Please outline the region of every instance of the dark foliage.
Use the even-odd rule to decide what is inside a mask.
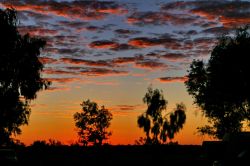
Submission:
[[[17,154],[19,161],[18,165],[32,165],[30,166],[37,165],[84,165],[88,166],[93,165],[123,166],[132,165],[138,165],[149,166],[156,165],[181,166],[185,165],[200,166],[209,166],[207,159],[200,157],[203,154],[201,146],[198,145],[194,146],[189,146],[163,145],[161,146],[104,146],[100,147],[90,146],[86,147],[64,146],[59,146],[55,147],[51,146],[47,146],[46,148],[38,148],[33,146],[18,150]]]
[[[199,60],[195,60],[191,63],[188,79],[185,83],[187,87],[189,94],[193,96],[195,105],[196,104],[202,109],[210,124],[203,127],[199,127],[198,130],[203,134],[208,134],[221,139],[225,133],[235,133],[240,132],[244,121],[249,121],[250,119],[249,103],[250,99],[250,84],[249,80],[250,70],[249,60],[250,50],[250,36],[247,25],[246,27],[237,29],[234,36],[226,35],[220,37],[218,42],[212,52],[208,63]]]
[[[111,132],[108,132],[107,129],[110,125],[110,121],[112,120],[112,115],[103,105],[100,110],[97,104],[97,103],[87,100],[82,102],[81,107],[82,105],[82,112],[78,112],[74,114],[74,119],[76,123],[75,124],[78,129],[78,134],[80,138],[80,142],[84,145],[89,145],[87,144],[91,143],[95,145],[102,145],[103,140],[108,139],[108,138],[111,134]]]
[[[43,69],[43,64],[39,60],[40,50],[44,47],[46,43],[44,40],[37,38],[32,38],[27,34],[23,36],[19,34],[17,29],[18,21],[16,11],[13,9],[9,9],[1,10],[0,8],[0,102],[0,145],[7,144],[11,142],[10,138],[12,134],[16,135],[21,133],[20,126],[28,123],[30,113],[29,102],[36,98],[36,93],[40,90],[45,89],[49,86],[49,82],[41,78],[41,72]]]
[[[136,143],[151,144],[159,144],[163,143],[167,141],[167,138],[172,139],[173,139],[175,134],[179,132],[180,129],[182,129],[184,124],[186,120],[186,116],[185,111],[186,109],[184,104],[177,104],[177,106],[174,112],[170,113],[170,114],[169,118],[167,117],[169,114],[165,114],[167,115],[163,116],[163,112],[166,108],[167,104],[167,99],[166,101],[163,95],[163,92],[157,89],[153,90],[152,87],[149,87],[148,90],[143,99],[143,102],[147,104],[148,108],[147,108],[146,112],[139,116],[137,122],[139,127],[143,129],[146,134],[146,137],[144,142],[141,137],[140,140]]]

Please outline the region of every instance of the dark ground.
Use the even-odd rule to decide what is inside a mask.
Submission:
[[[23,166],[33,165],[36,166],[60,165],[81,166],[90,166],[94,165],[113,166],[133,165],[144,166],[152,165],[173,166],[207,166],[211,164],[207,157],[205,157],[204,152],[201,146],[195,145],[163,145],[159,146],[114,146],[92,147],[77,147],[79,146],[71,147],[66,146],[52,147],[51,146],[45,147],[32,147],[20,148],[16,150],[18,159],[18,165]]]

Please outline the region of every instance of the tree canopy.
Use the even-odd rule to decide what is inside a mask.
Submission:
[[[11,141],[10,136],[13,134],[20,134],[21,132],[20,126],[28,123],[30,113],[29,102],[37,97],[35,96],[39,90],[45,89],[51,84],[40,76],[43,69],[43,65],[39,59],[41,49],[45,46],[46,42],[39,38],[30,37],[29,34],[22,36],[18,31],[17,27],[19,22],[18,20],[16,11],[13,9],[6,9],[4,10],[0,9],[0,102],[0,145],[5,144]]]
[[[185,83],[189,93],[194,99],[194,103],[198,105],[203,110],[204,114],[208,119],[210,124],[202,127],[198,128],[199,132],[211,135],[218,138],[222,138],[225,133],[233,133],[242,131],[243,121],[250,121],[250,112],[249,108],[250,96],[250,86],[249,82],[250,68],[249,62],[250,48],[250,39],[249,28],[247,27],[239,28],[236,30],[234,35],[225,35],[219,38],[218,43],[211,52],[211,56],[207,63],[200,60],[194,60],[191,65],[189,70],[188,79]]]
[[[168,101],[165,99],[162,91],[158,89],[152,89],[152,87],[149,87],[148,90],[143,99],[143,102],[147,104],[148,108],[147,109],[143,114],[138,117],[138,121],[137,122],[139,127],[143,129],[146,135],[145,142],[143,143],[148,144],[159,144],[163,143],[167,141],[167,138],[171,139],[170,140],[174,138],[175,134],[179,132],[180,129],[182,129],[184,124],[186,120],[186,116],[185,111],[186,109],[184,104],[177,104],[177,106],[174,111],[168,114],[163,115],[163,113],[166,109]]]
[[[82,105],[82,112],[76,112],[74,115],[75,124],[78,129],[78,134],[80,138],[80,142],[84,145],[88,145],[89,143],[95,145],[102,145],[103,141],[103,140],[108,139],[108,138],[111,134],[111,132],[107,131],[108,127],[110,126],[110,122],[112,119],[112,115],[103,105],[100,109],[98,105],[98,104],[89,100],[87,100],[82,102],[81,107]]]

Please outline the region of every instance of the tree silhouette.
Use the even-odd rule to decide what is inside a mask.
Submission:
[[[143,99],[143,102],[147,104],[148,108],[147,108],[146,112],[139,116],[137,122],[139,127],[143,129],[146,134],[145,144],[158,144],[163,143],[167,141],[167,138],[172,139],[173,139],[175,134],[181,129],[182,129],[186,119],[185,109],[186,111],[186,109],[184,104],[177,104],[177,106],[173,113],[163,115],[163,112],[166,108],[168,103],[165,99],[161,90],[157,89],[152,89],[152,87],[149,87],[148,90]],[[142,142],[141,139],[140,142]],[[169,115],[169,120],[168,118]]]
[[[13,9],[0,10],[0,76],[0,141],[0,145],[6,144],[10,143],[11,139],[10,138],[12,134],[16,135],[21,133],[20,126],[28,123],[30,112],[29,104],[31,100],[36,99],[36,93],[40,90],[45,89],[49,86],[50,82],[46,81],[47,80],[41,78],[41,72],[43,69],[43,64],[39,60],[40,50],[44,47],[46,43],[44,40],[37,38],[32,38],[27,34],[23,36],[19,34],[17,29],[18,21],[16,11]]]
[[[82,102],[81,107],[82,105],[82,112],[78,112],[74,114],[74,119],[76,123],[75,124],[78,129],[78,134],[80,138],[80,142],[85,146],[91,143],[95,145],[102,145],[103,140],[108,139],[108,138],[111,134],[111,132],[108,132],[107,129],[110,125],[110,121],[112,120],[112,115],[103,105],[99,110],[99,106],[94,102],[89,101],[91,100],[87,100]]]
[[[194,60],[190,66],[190,70],[188,75],[188,79],[185,83],[187,87],[189,94],[193,96],[195,105],[196,104],[203,110],[204,114],[208,119],[210,124],[199,128],[197,130],[203,134],[208,134],[221,139],[225,133],[233,133],[242,131],[243,122],[250,120],[249,102],[250,96],[250,86],[249,82],[250,68],[249,62],[250,44],[250,35],[248,31],[248,26],[242,28],[238,28],[233,36],[231,35],[225,35],[219,38],[217,45],[214,48],[207,64],[200,60]]]
[[[39,148],[43,148],[49,146],[49,144],[44,140],[38,140],[34,141],[31,145],[31,147]]]

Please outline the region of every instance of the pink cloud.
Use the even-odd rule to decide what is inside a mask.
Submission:
[[[172,49],[179,49],[181,46],[180,41],[177,39],[173,38],[169,36],[162,36],[158,38],[141,37],[135,38],[133,38],[128,41],[129,45],[140,48],[145,48],[150,47],[161,46]]]
[[[45,28],[36,26],[22,26],[18,28],[21,34],[25,34],[29,33],[32,36],[53,36],[58,34],[58,31],[57,30]]]
[[[119,14],[119,15],[127,13],[127,9],[115,2],[95,1],[70,1],[72,2],[65,1],[61,2],[51,1],[43,1],[31,0],[26,2],[14,1],[8,2],[6,1],[1,3],[5,7],[13,7],[18,10],[23,11],[29,11],[36,12],[42,14],[46,14],[44,15],[51,14],[57,16],[59,16],[76,19],[89,20],[97,20],[105,18],[107,14]]]
[[[113,66],[112,63],[108,62],[110,61],[101,60],[97,61],[87,60],[80,59],[70,58],[61,58],[60,60],[63,62],[68,64],[79,65],[81,64],[89,66],[102,67],[102,66],[111,67]]]
[[[53,58],[47,57],[39,57],[39,61],[44,64],[52,64],[57,62],[58,60]]]

